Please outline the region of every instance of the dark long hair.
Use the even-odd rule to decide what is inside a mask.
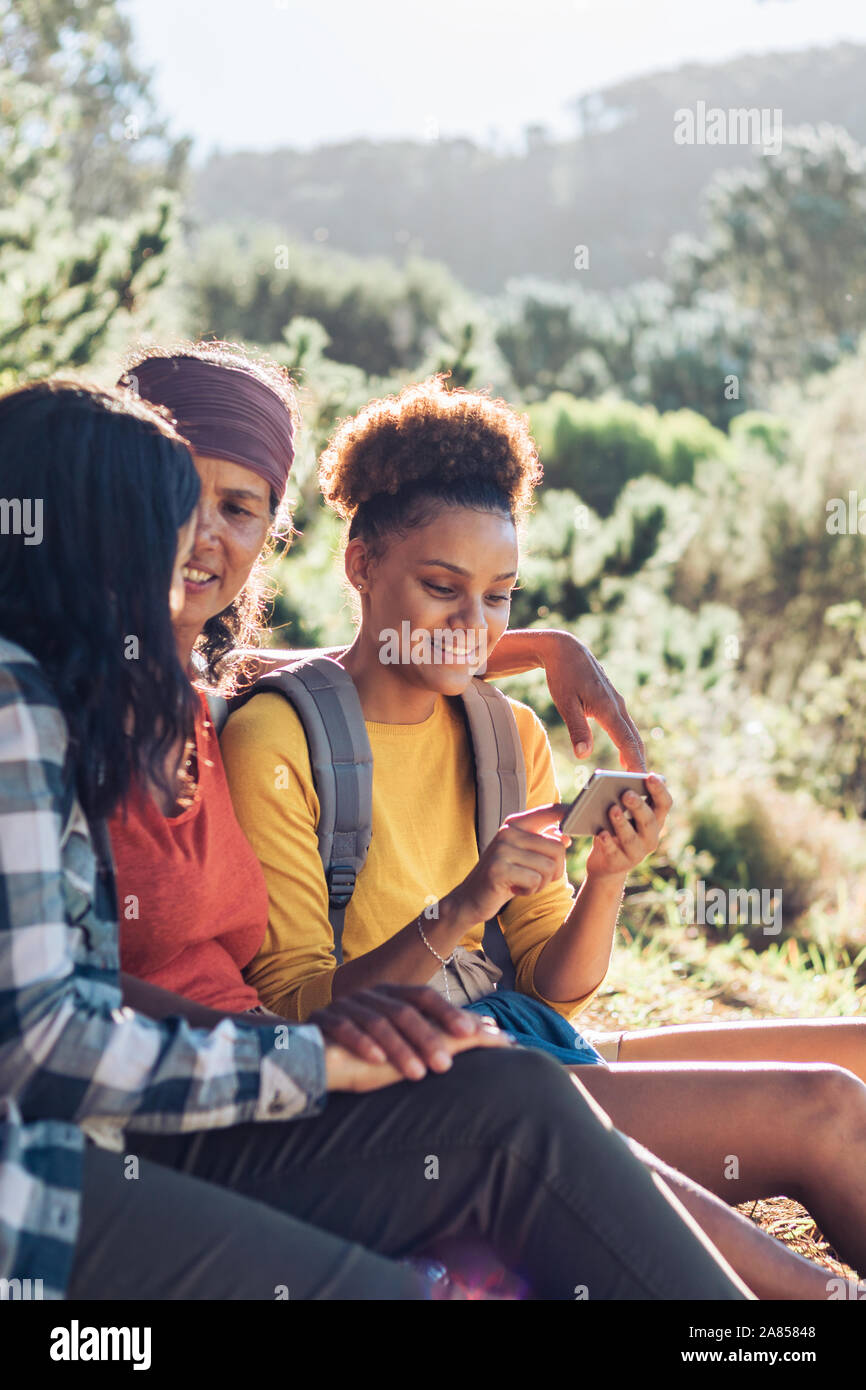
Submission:
[[[44,668],[69,727],[71,759],[80,801],[88,817],[108,816],[124,798],[135,775],[166,787],[165,763],[169,751],[192,731],[195,699],[176,652],[168,600],[179,529],[189,520],[199,496],[200,482],[187,446],[156,410],[128,394],[59,381],[43,381],[0,397],[0,491],[4,499],[41,506],[41,535],[6,534],[0,538],[0,634],[28,650]]]

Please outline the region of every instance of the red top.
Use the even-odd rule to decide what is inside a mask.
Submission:
[[[196,719],[197,786],[193,803],[176,817],[165,817],[151,797],[133,788],[126,806],[109,821],[116,868],[121,970],[215,1009],[238,1013],[259,1004],[257,992],[244,982],[241,972],[262,945],[268,919],[268,893],[262,870],[235,817],[215,731],[207,715],[206,699],[201,695],[202,707]]]

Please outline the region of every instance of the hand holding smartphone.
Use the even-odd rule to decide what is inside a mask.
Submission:
[[[624,792],[631,790],[642,796],[645,801],[649,801],[646,789],[646,775],[641,773],[627,773],[616,771],[596,770],[565,813],[560,824],[560,831],[575,836],[594,836],[605,830],[609,830],[608,812],[619,800]]]

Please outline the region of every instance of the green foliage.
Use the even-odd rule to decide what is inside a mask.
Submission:
[[[401,269],[383,260],[365,260],[299,244],[288,244],[278,231],[257,230],[252,238],[223,228],[199,236],[189,280],[189,314],[194,333],[244,339],[262,345],[279,341],[286,326],[296,317],[317,320],[327,336],[326,355],[335,361],[357,367],[376,377],[415,365],[442,337],[442,317],[464,299],[464,294],[443,268],[414,259]]]
[[[282,553],[270,566],[276,592],[271,620],[271,645],[278,647],[326,647],[348,642],[353,632],[352,614],[349,604],[351,591],[347,589],[339,562],[340,546],[340,522],[321,508],[304,526],[301,536],[295,538],[291,548]]]
[[[666,411],[684,407],[697,411],[719,428],[733,423],[748,404],[747,391],[751,394],[754,345],[753,315],[742,310],[726,295],[696,294],[691,304],[682,306],[671,303],[661,320],[644,328],[634,343],[635,375],[628,388],[636,399],[653,403],[659,410]]]
[[[747,166],[718,173],[706,196],[706,228],[674,239],[666,263],[667,280],[636,280],[626,288],[599,291],[599,279],[566,283],[525,275],[507,281],[505,291],[486,304],[462,290],[443,267],[409,254],[402,266],[299,242],[286,245],[284,232],[213,229],[199,239],[189,280],[192,330],[264,343],[278,341],[287,323],[298,316],[318,320],[330,338],[326,356],[381,378],[450,368],[455,384],[487,384],[534,404],[564,393],[586,401],[615,396],[666,412],[690,409],[726,431],[743,412],[767,411],[773,386],[786,379],[826,370],[854,349],[863,321],[866,251],[860,229],[866,204],[866,158],[859,144],[843,130],[787,130],[779,154],[738,156]],[[450,177],[466,190],[474,168],[469,146],[461,169],[455,147]],[[613,496],[633,472],[623,472],[618,449],[612,445]],[[266,158],[271,171],[283,162],[307,167],[302,156],[284,151]],[[663,476],[689,480],[689,451],[684,452],[680,473],[674,468]],[[320,156],[342,165],[348,149]],[[551,158],[547,144],[535,147],[531,158]],[[309,236],[331,236],[329,228],[316,227]],[[603,510],[604,502],[593,493],[586,500]],[[576,486],[566,475],[556,485]]]
[[[768,412],[754,411],[747,411],[731,420],[729,434],[737,452],[741,450],[746,451],[755,446],[778,463],[782,462],[786,454],[790,438],[790,428],[785,420]]]
[[[863,978],[866,948],[846,947],[825,940],[822,944],[785,934],[756,950],[741,931],[713,943],[700,931],[657,922],[662,904],[651,900],[659,894],[628,895],[622,916],[621,943],[616,947],[608,980],[585,1016],[586,1025],[614,1029],[772,1018],[853,1017],[862,1011],[864,996]]]
[[[73,114],[65,125],[56,153],[68,179],[68,207],[76,224],[105,216],[121,218],[150,204],[156,191],[180,186],[190,141],[170,139],[165,122],[157,117],[148,79],[132,58],[130,21],[113,0],[0,0],[0,72],[40,90],[49,110],[64,104]]]
[[[69,209],[70,177],[64,154],[64,132],[75,119],[75,99],[59,102],[7,72],[0,74],[0,106],[6,118],[0,128],[0,279],[5,287],[0,306],[0,382],[34,378],[62,369],[80,369],[92,363],[113,328],[125,321],[128,327],[139,300],[160,284],[166,273],[165,254],[173,231],[173,210],[169,195],[157,196],[148,208],[120,222],[105,217],[76,228]]]
[[[707,190],[704,207],[709,230],[702,242],[680,238],[672,248],[671,271],[681,297],[689,301],[697,289],[722,290],[755,315],[755,367],[772,380],[824,369],[853,348],[863,327],[862,306],[866,289],[866,241],[862,235],[866,209],[866,152],[845,129],[824,126],[785,131],[782,148],[757,160],[751,168],[718,174]]]
[[[496,341],[525,399],[536,400],[561,391],[590,399],[614,389],[639,402],[652,404],[664,411],[691,407],[719,426],[724,426],[746,407],[745,389],[752,353],[751,317],[724,295],[698,294],[687,307],[675,304],[671,290],[659,281],[645,281],[609,296],[531,279],[509,284],[507,295],[499,302]]]
[[[321,510],[316,473],[316,461],[338,419],[361,408],[375,390],[387,390],[386,381],[376,383],[358,367],[336,362],[325,355],[329,344],[328,334],[317,320],[298,316],[286,325],[280,341],[268,345],[268,354],[289,370],[297,387],[303,426],[296,444],[296,456],[292,474],[293,485],[298,489],[300,505],[299,518],[302,526],[310,508],[314,513]]]
[[[695,465],[704,458],[723,455],[727,444],[723,435],[696,413],[684,409],[660,416],[654,408],[608,398],[597,402],[580,400],[559,392],[530,408],[530,421],[543,458],[547,486],[575,489],[586,504],[603,516],[609,515],[623,487],[630,480],[651,473],[673,484],[692,481]]]
[[[534,279],[510,283],[498,307],[497,343],[510,368],[516,385],[529,400],[542,397],[553,391],[567,391],[577,395],[596,396],[627,374],[628,327],[616,310],[615,302],[580,290]]]
[[[826,636],[813,653],[798,682],[791,704],[803,731],[790,751],[787,767],[779,770],[786,784],[807,783],[816,797],[860,816],[866,815],[866,613],[859,599],[831,606],[824,613]],[[841,652],[836,655],[841,640]]]
[[[696,468],[694,502],[696,523],[693,537],[678,563],[672,593],[690,607],[710,598],[736,608],[744,617],[743,653],[751,678],[776,697],[786,701],[795,693],[807,664],[822,652],[833,663],[841,656],[845,642],[824,623],[828,607],[863,596],[863,538],[857,531],[835,534],[828,524],[831,499],[845,499],[863,487],[862,441],[866,432],[865,396],[866,348],[814,383],[808,393],[791,389],[778,399],[786,421],[778,426],[752,421],[733,434],[725,463],[710,459]],[[779,642],[785,642],[785,661],[779,661]]]
[[[779,899],[781,914],[788,914],[791,923],[801,916],[821,894],[821,843],[815,832],[819,818],[811,808],[770,789],[715,783],[703,789],[690,811],[691,841],[698,853],[707,853],[713,861],[709,881],[727,891],[745,885],[766,891]],[[760,924],[751,923],[751,932],[758,941],[763,932]],[[735,922],[726,922],[729,931],[742,926]]]

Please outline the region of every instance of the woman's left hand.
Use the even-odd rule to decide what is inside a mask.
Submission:
[[[589,720],[594,719],[608,735],[618,750],[621,766],[629,771],[642,771],[646,768],[644,744],[622,697],[588,647],[570,633],[554,631],[544,633],[541,655],[551,697],[568,729],[576,757],[585,758],[592,752],[593,740]]]
[[[597,878],[626,874],[657,848],[667,815],[672,805],[672,799],[664,781],[657,773],[646,775],[645,785],[652,804],[647,803],[643,797],[632,791],[625,792],[618,803],[607,812],[611,829],[596,835],[586,865],[586,877]]]

